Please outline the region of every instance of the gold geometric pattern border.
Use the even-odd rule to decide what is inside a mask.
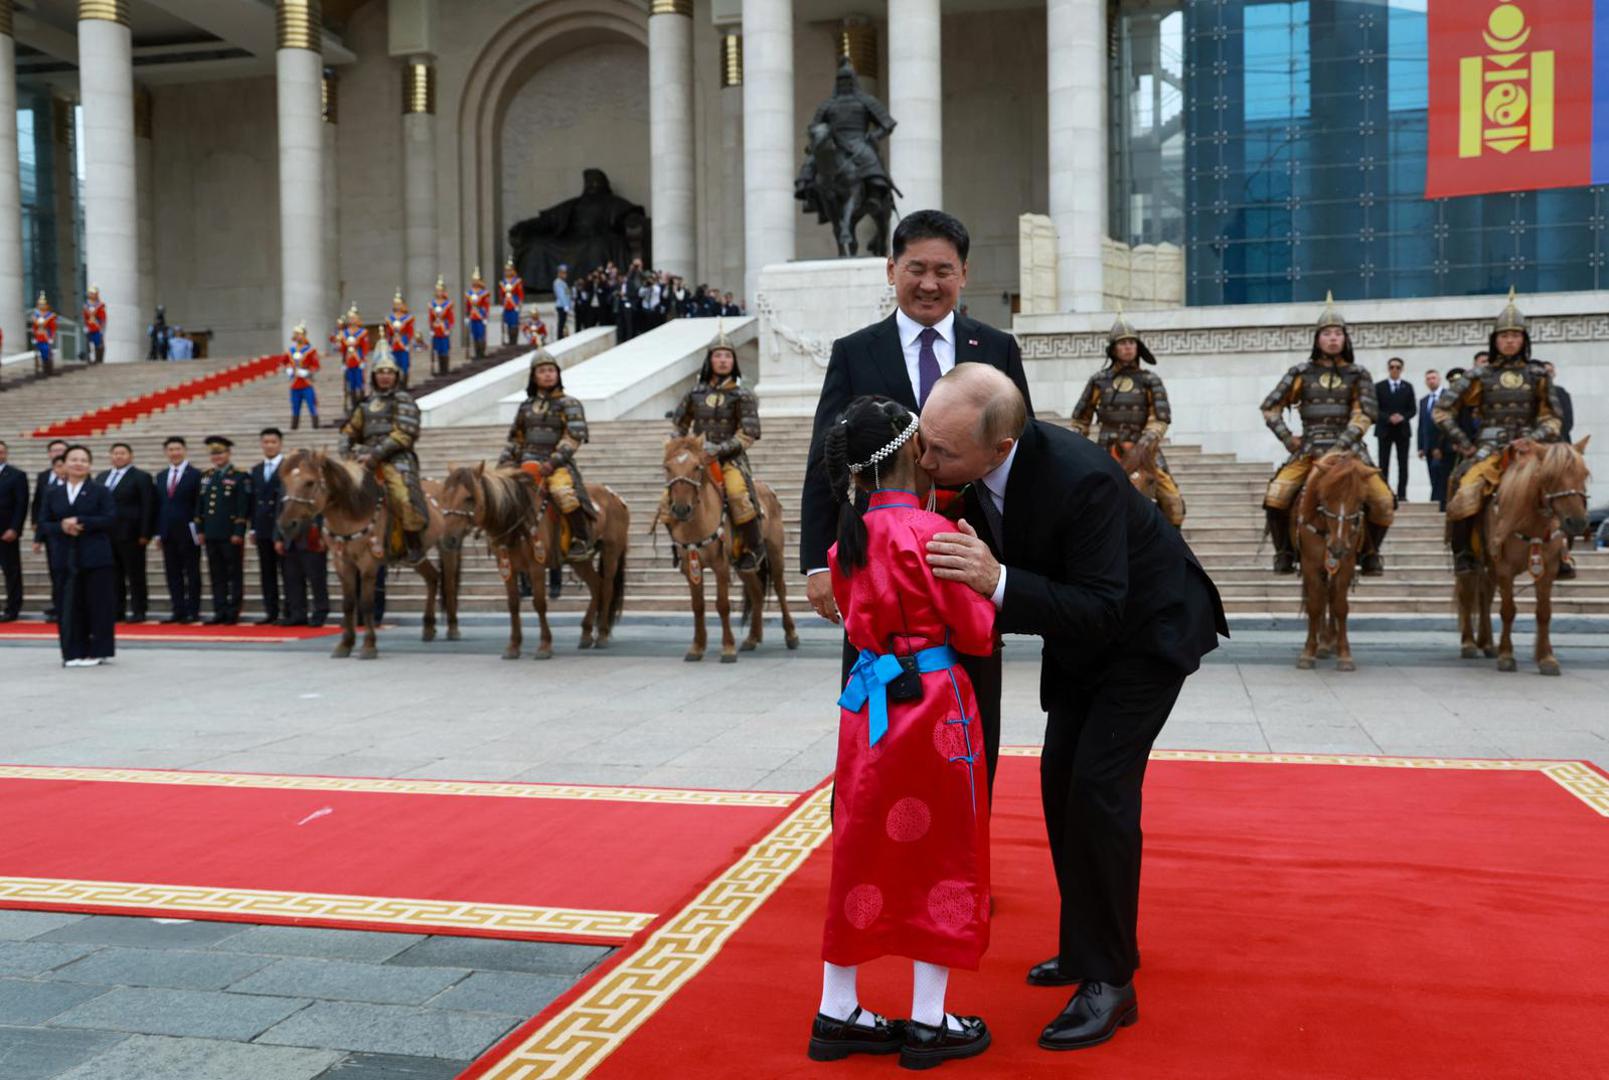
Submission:
[[[823,789],[814,794],[617,967],[494,1064],[482,1080],[575,1080],[588,1074],[709,963],[737,931],[827,837],[831,830],[831,790]]]
[[[799,797],[796,793],[526,783],[335,777],[106,768],[0,765],[0,779],[58,780],[334,792],[408,794],[651,803],[650,804],[787,808]]]
[[[199,887],[127,882],[13,877],[0,877],[0,904],[44,904],[133,909],[155,913],[231,915],[271,918],[299,918],[371,923],[433,931],[470,929],[511,933],[583,935],[602,939],[625,940],[645,929],[656,917],[650,913],[518,906],[485,903]]]
[[[1504,772],[1538,772],[1549,778],[1602,816],[1609,817],[1609,778],[1581,761],[1443,758],[1429,757],[1162,750],[1152,750],[1150,760],[1261,764],[1333,765],[1362,767]],[[1043,748],[1035,746],[1001,747],[1001,756],[1040,757]]]

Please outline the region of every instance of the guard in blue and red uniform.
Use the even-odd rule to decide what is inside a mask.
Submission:
[[[407,386],[409,377],[411,352],[416,336],[415,321],[400,290],[393,297],[391,313],[380,327],[385,337],[393,360],[401,370],[401,385]]]
[[[350,413],[364,397],[364,383],[371,340],[354,303],[346,313],[344,325],[339,328],[336,337],[344,368],[345,410]]]
[[[52,354],[56,336],[58,317],[51,307],[45,293],[41,291],[37,299],[35,308],[29,312],[28,316],[33,343],[45,375],[53,375],[53,359]]]
[[[104,332],[107,318],[105,305],[101,299],[98,286],[92,284],[87,291],[84,305],[82,326],[84,331],[86,344],[92,351],[90,355],[94,363],[104,363]]]
[[[446,374],[449,370],[452,329],[454,325],[454,311],[444,278],[438,275],[435,285],[434,296],[428,308],[428,318],[432,342],[432,351],[436,367],[435,374]]]
[[[310,415],[313,428],[319,427],[316,392],[312,383],[320,366],[317,350],[310,345],[305,324],[299,324],[293,329],[291,345],[288,350],[285,372],[290,384],[290,403],[292,410],[291,430],[299,429],[301,411],[305,405]]]
[[[486,330],[490,315],[491,295],[484,282],[480,269],[476,267],[473,273],[470,285],[465,294],[465,316],[471,339],[474,359],[483,359],[486,354]]]
[[[502,309],[503,341],[504,346],[516,344],[519,336],[520,314],[525,296],[524,284],[517,271],[512,256],[506,260],[502,277],[499,282],[498,291]]]

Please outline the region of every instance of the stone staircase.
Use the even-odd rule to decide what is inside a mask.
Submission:
[[[1268,466],[1175,444],[1167,453],[1190,510],[1184,533],[1221,589],[1229,613],[1242,617],[1295,615],[1300,611],[1299,583],[1268,572],[1271,554],[1263,542],[1260,501]],[[666,426],[662,421],[594,421],[592,440],[578,458],[588,483],[607,483],[629,503],[633,518],[626,605],[627,614],[683,612],[688,606],[686,582],[672,568],[669,548],[661,535],[657,550],[646,530],[662,489],[660,462]],[[237,441],[236,463],[246,468],[257,460],[256,431],[270,423],[287,429],[287,447],[334,447],[339,387],[322,387],[330,426],[289,433],[287,393],[281,380],[266,379],[141,420],[91,441],[100,468],[111,440],[129,441],[142,468],[162,467],[161,439],[174,432],[190,438],[193,463],[206,465],[200,437],[219,432]],[[1447,615],[1453,610],[1450,560],[1441,542],[1442,516],[1427,504],[1403,504],[1386,546],[1387,572],[1383,578],[1361,580],[1352,597],[1354,615]],[[87,376],[32,385],[0,396],[0,430],[13,433],[126,394],[126,390],[178,367],[187,377],[220,360],[168,365],[110,365]],[[789,418],[765,421],[765,437],[750,454],[758,475],[776,488],[784,508],[790,593],[803,613],[803,580],[797,575],[798,495],[805,466],[809,421]],[[450,465],[496,459],[505,433],[500,427],[479,426],[430,430],[420,444],[424,474],[441,477]],[[1553,610],[1563,616],[1609,615],[1609,553],[1590,552],[1582,544],[1577,552],[1580,579],[1556,587]],[[483,545],[472,544],[467,553],[461,611],[502,612],[503,584]],[[424,589],[415,574],[392,574],[388,590],[389,611],[402,616],[420,611]],[[24,552],[28,612],[38,612],[47,593],[43,557]],[[11,461],[32,473],[43,465],[43,443],[12,435]],[[167,605],[159,554],[151,552],[152,613],[165,615]],[[247,617],[258,612],[255,555],[247,551]],[[579,611],[585,595],[572,576],[556,610]],[[1530,587],[1522,585],[1518,596],[1522,613],[1533,609]]]

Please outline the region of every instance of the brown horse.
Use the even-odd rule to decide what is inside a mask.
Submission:
[[[691,662],[701,661],[707,646],[703,576],[707,567],[716,579],[716,607],[722,626],[721,663],[735,662],[737,648],[732,630],[729,571],[732,561],[732,540],[723,523],[724,503],[721,487],[715,483],[704,459],[705,445],[701,435],[667,438],[663,459],[670,520],[666,522],[683,573],[689,584],[694,620],[694,641],[684,659]],[[779,604],[787,649],[797,649],[799,640],[787,601],[784,579],[782,507],[773,490],[763,482],[754,481],[754,495],[762,516],[762,537],[765,549],[755,570],[738,572],[744,587],[744,611],[750,626],[741,651],[753,651],[762,641],[764,608],[768,592],[774,589]]]
[[[1127,446],[1120,457],[1120,466],[1136,488],[1149,500],[1156,502],[1159,479],[1157,461],[1160,443],[1152,439],[1144,439]]]
[[[1587,469],[1584,456],[1588,438],[1576,443],[1530,444],[1516,450],[1517,457],[1504,474],[1497,492],[1486,507],[1477,571],[1458,575],[1454,592],[1458,606],[1462,657],[1473,658],[1480,652],[1492,657],[1491,609],[1494,592],[1501,591],[1502,635],[1496,651],[1498,671],[1517,671],[1511,629],[1517,612],[1513,581],[1521,572],[1530,574],[1535,592],[1536,639],[1534,657],[1541,675],[1560,675],[1560,666],[1550,647],[1551,591],[1570,537],[1587,529]]]
[[[471,530],[480,531],[486,538],[504,580],[510,620],[510,638],[503,655],[505,659],[518,659],[523,641],[517,575],[523,573],[532,584],[532,606],[539,620],[540,638],[533,659],[550,659],[554,651],[543,582],[550,553],[562,550],[557,513],[547,512],[551,504],[529,474],[512,466],[489,469],[483,464],[452,469],[443,487],[443,512],[451,518],[448,535],[457,535],[459,549]],[[608,487],[588,485],[588,492],[599,515],[595,522],[597,541],[595,557],[570,564],[589,589],[590,599],[582,624],[579,648],[606,648],[623,608],[630,507]]]
[[[1347,630],[1349,595],[1364,535],[1365,497],[1369,477],[1377,471],[1356,455],[1333,451],[1315,462],[1301,490],[1292,522],[1292,541],[1299,555],[1303,589],[1303,608],[1308,620],[1308,635],[1296,667],[1311,670],[1319,659],[1335,654],[1338,671],[1355,671]]]
[[[324,518],[324,535],[342,585],[343,620],[341,637],[331,655],[340,659],[351,655],[360,618],[366,631],[359,659],[375,659],[378,655],[373,606],[376,576],[381,565],[408,565],[399,558],[387,556],[386,540],[392,522],[378,479],[355,462],[341,460],[320,450],[302,450],[289,454],[279,469],[284,491],[278,525],[286,537],[294,539],[321,513]],[[422,640],[432,641],[436,634],[436,601],[443,577],[427,557],[412,567],[427,583]],[[444,519],[436,499],[441,488],[434,481],[422,481],[430,512],[422,546],[427,550],[438,545],[444,530]],[[450,639],[458,639],[455,586],[449,582],[443,597]]]

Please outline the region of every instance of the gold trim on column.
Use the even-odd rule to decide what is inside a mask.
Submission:
[[[433,64],[411,61],[404,64],[402,70],[402,114],[434,114],[436,109],[435,92],[435,72]]]
[[[0,0],[0,34],[7,36],[13,36],[14,32],[13,22],[14,8],[13,0]]]
[[[133,121],[134,133],[137,138],[152,139],[152,125],[153,104],[150,89],[135,83],[133,97]]]
[[[719,53],[720,67],[720,85],[722,89],[740,87],[743,82],[743,57],[741,32],[737,30],[724,30],[721,34]]]
[[[330,124],[338,124],[338,106],[339,102],[338,85],[338,77],[334,68],[326,67],[323,71],[321,82],[321,113],[323,121]]]
[[[879,77],[877,28],[864,16],[853,16],[844,19],[840,25],[837,40],[839,56],[847,56],[858,75],[873,78]]]
[[[277,0],[276,11],[276,39],[278,49],[303,49],[321,54],[322,19],[321,0]]]
[[[650,15],[679,15],[693,17],[693,0],[650,0]]]
[[[109,21],[125,26],[129,26],[128,0],[80,0],[78,17],[80,21],[96,20]]]

